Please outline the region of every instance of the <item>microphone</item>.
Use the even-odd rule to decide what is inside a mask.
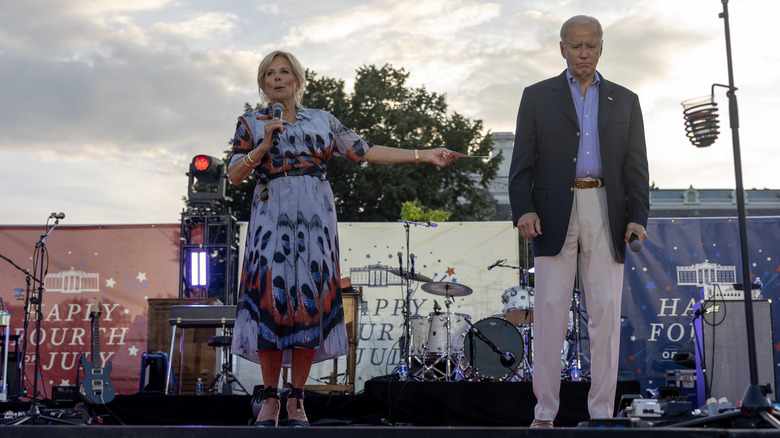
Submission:
[[[696,98],[687,100],[681,103],[684,108],[684,114],[686,135],[694,146],[699,147],[707,147],[713,144],[717,139],[719,132],[719,124],[717,110],[717,103],[714,102],[714,95]]]
[[[58,219],[63,219],[65,218],[65,214],[61,212],[60,213],[52,212],[49,218]]]
[[[503,366],[508,367],[514,364],[515,362],[515,356],[510,352],[503,352],[500,358],[500,362]]]
[[[632,233],[630,238],[629,241],[629,247],[632,252],[638,252],[642,250],[643,244],[639,238],[636,233]]]
[[[439,314],[440,314],[441,307],[440,306],[436,300],[434,300],[434,313],[438,315]]]
[[[506,261],[506,259],[502,259],[498,260],[494,263],[492,265],[488,266],[487,270],[491,270],[495,267]]]
[[[273,119],[280,119],[284,110],[284,104],[276,102],[272,107],[273,115]],[[280,136],[279,129],[273,131],[272,138],[272,142],[273,146],[278,146]]]

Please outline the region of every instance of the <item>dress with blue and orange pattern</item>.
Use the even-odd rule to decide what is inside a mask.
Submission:
[[[258,350],[284,350],[283,365],[289,366],[292,348],[316,349],[314,363],[347,354],[348,346],[339,281],[340,277],[336,214],[333,194],[327,181],[315,176],[305,175],[267,180],[273,174],[303,167],[318,166],[324,170],[328,160],[334,155],[347,157],[358,164],[372,145],[344,126],[329,112],[298,107],[296,124],[284,123],[286,130],[280,136],[279,144],[264,155],[254,171],[259,182],[254,192],[244,255],[232,348],[232,353],[258,363]],[[233,142],[231,165],[237,162],[263,141],[264,124],[270,117],[270,107],[239,117]]]

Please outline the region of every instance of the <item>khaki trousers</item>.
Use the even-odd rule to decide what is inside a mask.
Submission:
[[[616,262],[611,249],[605,188],[586,189],[575,189],[574,201],[567,235],[562,251],[554,257],[535,257],[534,335],[533,340],[534,365],[533,370],[533,386],[537,401],[535,408],[535,418],[539,420],[554,420],[559,408],[561,376],[561,352],[568,326],[570,305],[577,272],[578,248],[580,253],[581,285],[586,302],[590,343],[591,373],[591,386],[588,398],[588,410],[591,418],[608,418],[613,416],[617,379],[619,351],[621,302],[623,282],[623,264]],[[544,233],[544,223],[540,224]]]

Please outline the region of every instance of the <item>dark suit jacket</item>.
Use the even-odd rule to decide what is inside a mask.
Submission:
[[[527,87],[523,93],[518,114],[508,188],[514,225],[524,213],[536,212],[540,219],[542,234],[533,239],[532,252],[534,256],[555,256],[561,251],[566,235],[573,202],[575,173],[580,131],[565,69],[562,74]],[[598,123],[603,177],[607,198],[610,234],[617,261],[624,262],[626,246],[624,240],[627,222],[635,222],[646,227],[649,210],[649,182],[643,121],[638,96],[626,88],[608,81],[599,73],[600,79]]]

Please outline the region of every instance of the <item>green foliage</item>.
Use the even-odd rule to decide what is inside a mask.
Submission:
[[[480,120],[473,121],[457,113],[447,114],[446,96],[419,88],[407,88],[405,84],[409,76],[404,70],[385,65],[380,68],[370,65],[358,69],[353,94],[346,94],[344,81],[326,77],[320,78],[312,71],[306,70],[308,85],[303,101],[305,107],[325,109],[371,143],[406,149],[427,149],[439,147],[475,155],[490,156],[492,152],[492,136],[482,134],[483,126]],[[442,169],[427,163],[386,165],[368,163],[358,166],[349,160],[336,157],[328,162],[327,169],[333,190],[338,218],[344,222],[397,221],[404,202],[416,200],[430,209],[451,212],[451,220],[495,220],[496,212],[487,191],[490,183],[495,177],[503,155],[499,154],[490,160],[460,159]],[[228,185],[227,203],[239,220],[248,220],[255,178],[251,177],[238,186]],[[246,103],[245,112],[257,109]],[[228,163],[230,152],[228,148],[226,159]]]
[[[407,201],[402,204],[401,215],[401,220],[407,221],[424,222],[428,221],[435,222],[442,222],[447,221],[453,212],[440,209],[435,210],[427,208],[416,199],[414,201]]]

